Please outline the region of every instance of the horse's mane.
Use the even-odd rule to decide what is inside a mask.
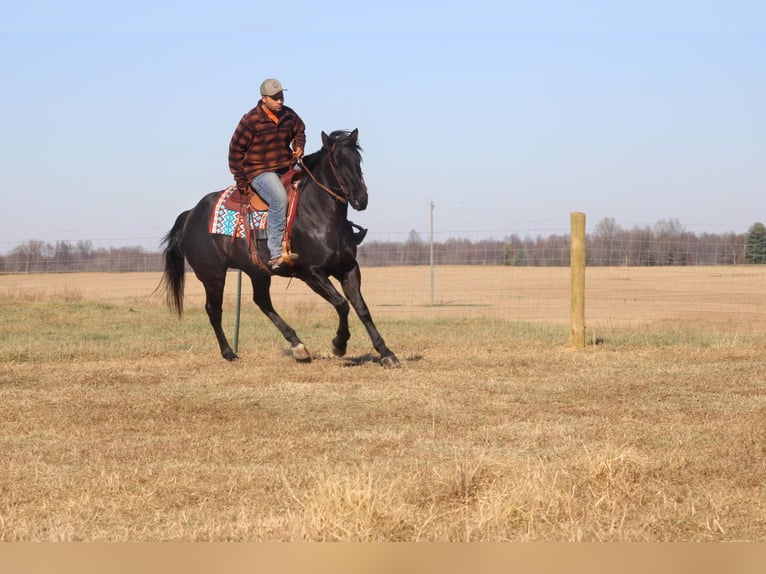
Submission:
[[[329,134],[328,138],[333,142],[339,145],[344,146],[351,147],[355,153],[361,155],[362,149],[358,142],[353,140],[351,136],[351,131],[347,130],[335,130]],[[310,169],[315,167],[323,156],[328,152],[322,147],[317,151],[304,156],[303,160]]]

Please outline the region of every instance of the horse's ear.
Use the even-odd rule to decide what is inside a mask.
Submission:
[[[329,137],[323,130],[321,133],[322,143],[324,148],[329,148],[330,146],[330,142]]]
[[[354,129],[350,134],[353,141],[355,144],[358,140],[358,129]]]

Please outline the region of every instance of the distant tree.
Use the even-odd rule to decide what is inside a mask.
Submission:
[[[745,234],[737,234],[733,232],[729,232],[719,236],[711,235],[709,237],[708,242],[716,245],[716,256],[711,263],[715,264],[720,264],[729,265],[742,263],[747,238]]]
[[[403,258],[400,262],[401,264],[412,265],[418,265],[427,263],[428,259],[428,247],[416,230],[411,230],[405,244],[405,248],[402,253]]]
[[[513,234],[510,236],[505,238],[506,248],[504,260],[504,265],[522,266],[525,264],[524,253],[524,247],[523,242],[518,234]]]
[[[672,265],[685,264],[685,256],[681,245],[684,232],[684,226],[676,219],[668,219],[666,220],[660,220],[654,224],[653,232],[655,237],[653,259],[653,264],[658,265]]]
[[[53,270],[58,272],[67,271],[73,271],[73,262],[75,259],[73,249],[70,243],[66,241],[58,241],[55,246],[53,256]]]
[[[413,229],[413,230],[410,231],[407,241],[408,244],[415,244],[415,245],[423,243],[423,241],[421,237],[417,231]]]
[[[623,229],[619,226],[614,218],[604,218],[598,222],[593,233],[588,249],[589,263],[595,265],[615,265],[620,263],[620,257],[624,255],[624,247],[621,242],[624,233]]]
[[[47,247],[43,241],[37,240],[31,240],[19,245],[11,251],[11,257],[15,259],[16,265],[16,269],[20,272],[27,273],[43,271],[44,257],[46,253]]]
[[[594,234],[597,238],[604,239],[615,239],[622,231],[621,227],[614,218],[603,218],[596,225]]]
[[[766,263],[766,227],[763,223],[757,222],[750,227],[747,237],[745,255],[745,259],[747,263],[760,264]]]
[[[678,237],[686,230],[678,219],[664,219],[657,221],[654,225],[654,231],[657,236],[661,236]]]

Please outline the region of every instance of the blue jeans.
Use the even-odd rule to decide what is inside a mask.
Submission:
[[[281,247],[285,228],[287,207],[288,203],[286,191],[278,175],[273,172],[266,172],[257,176],[250,184],[253,188],[269,206],[268,225],[267,231],[269,252],[272,259],[279,257],[282,251]]]

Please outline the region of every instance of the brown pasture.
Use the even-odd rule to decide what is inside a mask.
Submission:
[[[188,276],[185,318],[177,320],[154,293],[158,274],[5,275],[0,283],[0,541],[724,541],[766,541],[766,267],[634,268],[587,269],[586,322],[590,345],[579,351],[568,346],[569,269],[436,267],[433,306],[428,268],[365,268],[363,290],[381,332],[404,365],[400,370],[381,369],[360,323],[353,320],[348,357],[338,360],[329,351],[335,323],[333,310],[298,281],[275,280],[272,298],[315,355],[312,364],[294,363],[281,336],[247,300],[243,301],[239,363],[222,361],[203,310],[203,292],[193,275]],[[231,337],[236,275],[231,274],[224,321]]]
[[[733,333],[766,333],[766,265],[755,266],[659,267],[593,267],[586,271],[586,326],[601,330],[612,327],[699,329]],[[365,268],[363,274],[363,292],[375,318],[490,318],[569,325],[570,270],[566,268],[436,266],[433,273],[433,294],[430,269],[426,267],[393,267]],[[0,275],[0,293],[28,298],[37,296],[84,300],[158,302],[151,294],[160,279],[157,273],[89,273],[82,274]],[[301,282],[275,277],[272,293],[275,307],[287,315],[292,308],[326,310],[330,308]],[[191,272],[187,275],[186,308],[204,305],[204,291]],[[237,279],[235,272],[230,272],[227,281],[227,304],[233,306]],[[243,312],[252,313],[248,283],[243,277]]]

